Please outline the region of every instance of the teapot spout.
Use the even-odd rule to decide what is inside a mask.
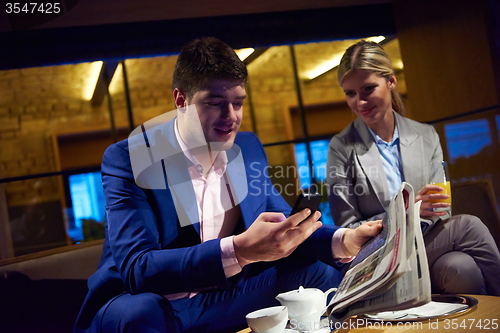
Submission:
[[[296,299],[298,295],[300,297],[304,291],[304,290],[303,286],[300,286],[297,290],[293,290],[288,292],[278,294],[275,298],[276,299],[283,305],[286,305],[282,303],[285,302]]]

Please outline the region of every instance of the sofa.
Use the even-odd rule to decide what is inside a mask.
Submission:
[[[61,333],[72,332],[77,315],[88,290],[87,285],[87,279],[95,272],[102,254],[103,240],[73,245],[0,261],[0,332],[11,333],[20,333],[24,332],[37,333]]]

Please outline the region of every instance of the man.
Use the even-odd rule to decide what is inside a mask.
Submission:
[[[247,74],[245,66],[230,47],[215,38],[204,38],[190,43],[182,49],[176,64],[172,86],[177,118],[158,124],[164,117],[146,123],[131,134],[129,139],[110,146],[104,155],[101,169],[106,200],[107,224],[104,252],[98,271],[88,280],[89,291],[75,327],[75,332],[233,332],[245,327],[245,315],[252,310],[278,304],[274,298],[278,293],[304,286],[325,289],[338,285],[341,279],[339,260],[355,255],[362,244],[381,230],[381,223],[373,222],[352,230],[323,225],[318,221],[320,214],[304,210],[288,218],[291,209],[276,191],[248,191],[249,185],[269,188],[270,181],[266,171],[267,161],[262,145],[253,133],[237,133],[241,124]]]

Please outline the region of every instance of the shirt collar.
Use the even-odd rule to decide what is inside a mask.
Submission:
[[[191,151],[181,137],[178,130],[178,120],[176,117],[174,124],[174,128],[175,136],[180,147],[187,159],[194,165],[198,165],[200,164],[196,157],[191,153]]]
[[[202,175],[204,174],[204,169],[200,162],[197,159],[191,152],[187,145],[182,139],[179,133],[178,128],[178,120],[176,117],[174,125],[174,129],[175,135],[180,147],[183,152],[185,157],[193,164],[189,167],[190,171],[196,170],[196,172]],[[214,162],[213,167],[214,171],[219,175],[221,175],[225,172],[227,164],[227,155],[225,151],[220,151],[217,156]]]
[[[399,135],[397,126],[396,125],[394,131],[393,136],[391,142],[387,142],[383,140],[374,132],[367,126],[368,129],[372,135],[376,144],[380,145],[381,144],[388,146],[392,146],[398,143]]]

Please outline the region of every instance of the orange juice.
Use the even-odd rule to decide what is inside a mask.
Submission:
[[[433,194],[435,193],[446,194],[450,196],[446,199],[432,200],[429,201],[432,202],[438,202],[449,203],[451,206],[451,187],[450,182],[442,182],[438,183],[433,183],[433,185],[436,185],[444,189],[440,192],[436,191],[428,191],[428,194]]]

